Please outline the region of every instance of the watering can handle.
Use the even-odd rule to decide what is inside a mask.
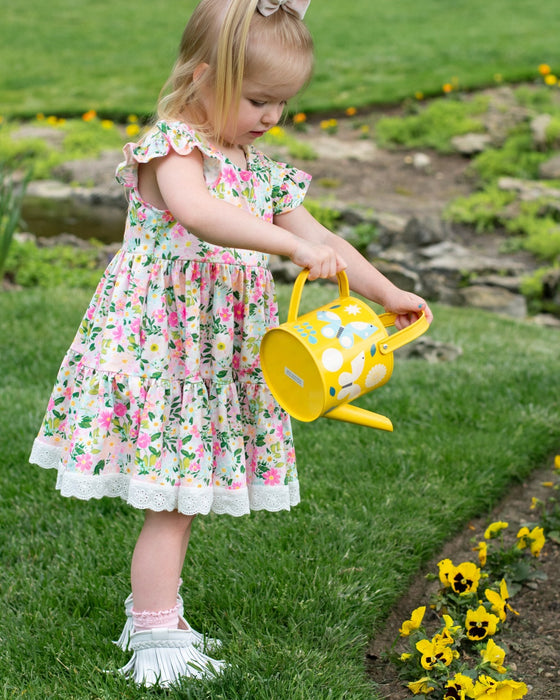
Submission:
[[[288,312],[287,321],[292,322],[296,321],[298,317],[299,308],[303,287],[307,279],[309,271],[306,267],[299,274],[294,284]],[[341,297],[348,297],[350,293],[348,278],[344,270],[337,273],[340,298]]]
[[[381,354],[385,355],[391,353],[420,336],[428,329],[429,324],[423,310],[418,319],[407,327],[396,332],[380,343],[378,348]],[[385,327],[394,325],[397,315],[393,313],[382,313],[379,317]]]

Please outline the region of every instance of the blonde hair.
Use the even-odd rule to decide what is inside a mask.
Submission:
[[[192,15],[183,33],[176,62],[160,94],[157,112],[158,119],[186,119],[192,127],[208,137],[213,136],[219,143],[228,118],[238,109],[244,79],[257,79],[281,84],[297,78],[303,84],[309,80],[313,65],[313,44],[310,33],[302,21],[281,9],[266,18],[256,10],[258,0],[201,0]],[[209,123],[201,98],[202,86],[213,91],[214,123]],[[197,67],[207,64],[202,76],[195,77]]]

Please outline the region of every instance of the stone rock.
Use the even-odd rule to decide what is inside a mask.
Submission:
[[[479,285],[474,285],[460,289],[460,296],[463,298],[465,306],[476,308],[517,318],[525,318],[527,314],[527,306],[525,298],[519,294],[515,294],[503,288]]]
[[[44,141],[56,150],[62,150],[62,145],[65,138],[65,133],[61,130],[56,129],[49,126],[44,126],[29,124],[24,124],[10,134],[10,138],[15,141],[27,139],[39,139]]]
[[[539,169],[539,176],[544,179],[560,179],[560,153],[540,164]]]
[[[498,188],[505,191],[512,191],[517,192],[523,201],[533,201],[537,199],[545,197],[550,198],[560,198],[560,189],[552,188],[543,183],[536,181],[525,180],[517,178],[507,177],[502,177],[498,179]]]
[[[420,247],[434,244],[442,242],[448,237],[448,230],[446,225],[440,217],[432,216],[414,217],[410,218],[403,231],[402,240],[407,244]]]
[[[455,150],[463,155],[468,156],[474,155],[480,153],[488,148],[491,143],[491,135],[484,133],[466,133],[468,134],[459,135],[452,138],[451,143]]]
[[[100,153],[98,157],[94,159],[81,159],[68,161],[56,167],[53,171],[54,177],[68,183],[76,183],[84,186],[103,185],[110,185],[121,190],[121,186],[116,183],[114,174],[117,166],[123,159],[123,155],[121,150],[107,150]]]
[[[452,344],[434,340],[430,337],[422,336],[414,341],[414,343],[408,344],[398,350],[399,357],[404,359],[419,358],[423,359],[430,363],[448,362],[453,361],[462,355],[462,349]]]
[[[547,145],[547,129],[552,120],[552,116],[549,114],[539,114],[531,120],[530,126],[535,146],[539,149],[544,149]]]
[[[375,260],[373,263],[378,270],[397,286],[405,290],[419,294],[423,294],[421,279],[418,273],[399,263],[385,260]]]
[[[419,152],[413,154],[412,159],[412,164],[415,169],[421,171],[425,171],[429,169],[431,165],[431,161],[430,157],[426,154]]]
[[[556,329],[560,329],[560,318],[555,317],[549,314],[538,314],[532,317],[532,321],[537,325]]]
[[[270,258],[269,266],[275,280],[289,284],[294,282],[301,271],[301,268],[286,258],[281,257],[277,255],[271,255]]]

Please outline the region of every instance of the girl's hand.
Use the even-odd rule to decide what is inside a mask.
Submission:
[[[340,271],[346,268],[346,263],[338,253],[330,246],[303,239],[299,239],[291,256],[292,262],[301,267],[309,269],[308,279],[313,280],[319,278],[329,278],[333,277]]]
[[[423,311],[429,323],[433,321],[433,314],[425,300],[413,293],[396,288],[384,303],[385,310],[396,314],[395,327],[400,330],[410,325],[417,320]]]

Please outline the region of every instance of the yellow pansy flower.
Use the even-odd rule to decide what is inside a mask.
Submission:
[[[484,539],[492,539],[496,537],[502,530],[509,527],[509,523],[502,521],[497,521],[490,524],[486,530],[484,534]]]
[[[465,700],[467,697],[467,693],[471,692],[474,686],[473,680],[464,674],[457,673],[454,678],[448,681],[445,687],[444,692],[443,700]]]
[[[426,695],[434,690],[434,687],[430,685],[432,681],[427,677],[422,677],[421,679],[408,683],[408,689],[415,695],[422,694]]]
[[[416,643],[416,649],[422,654],[421,663],[422,667],[427,670],[431,670],[437,663],[443,663],[446,667],[452,662],[455,657],[454,652],[446,645],[434,643],[434,641],[423,639]]]
[[[487,611],[483,605],[480,605],[477,610],[468,609],[465,622],[466,635],[469,639],[478,641],[490,636],[493,636],[496,632],[499,621],[499,617]]]
[[[464,562],[453,568],[449,578],[453,591],[461,595],[466,595],[477,590],[480,577],[480,570],[473,562]]]
[[[530,532],[528,527],[522,527],[517,534],[518,541],[517,546],[518,549],[524,549],[528,546],[530,546],[531,554],[536,557],[538,557],[545,543],[544,531],[542,527],[536,526]]]
[[[503,665],[505,658],[505,650],[495,643],[493,639],[489,639],[486,646],[479,651],[482,658],[482,662],[489,665],[499,673],[505,673],[506,669]]]
[[[405,621],[402,625],[399,631],[401,636],[409,636],[411,633],[419,628],[421,624],[426,610],[426,606],[422,606],[415,609],[411,614],[410,619]]]
[[[449,577],[454,568],[453,562],[449,559],[443,559],[438,563],[439,575],[440,582],[446,587],[448,587],[451,585]]]
[[[461,627],[460,625],[456,625],[452,617],[447,614],[443,614],[443,618],[445,623],[445,628],[452,636],[456,634],[460,631]]]
[[[524,697],[528,691],[527,687],[524,683],[511,680],[497,681],[486,675],[481,675],[475,683],[471,696],[476,700],[500,700],[504,697],[504,700],[518,700]],[[507,690],[507,694],[502,692]]]
[[[478,555],[480,566],[483,567],[486,565],[487,559],[487,552],[488,550],[486,541],[482,540],[472,551],[478,551]]]

